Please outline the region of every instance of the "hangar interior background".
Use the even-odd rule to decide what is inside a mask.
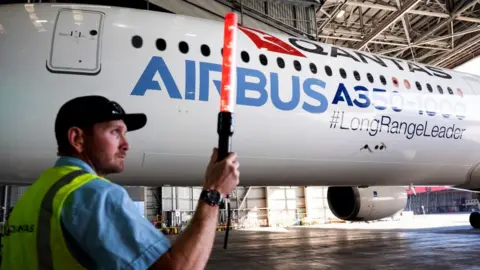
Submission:
[[[282,33],[303,38],[403,59],[419,63],[453,69],[477,58],[480,53],[480,4],[478,0],[467,1],[455,0],[167,0],[135,1],[110,0],[58,1],[27,1],[11,0],[2,3],[22,3],[27,4],[52,2],[97,4],[119,6],[181,14],[222,21],[224,13],[234,10],[239,14],[240,24],[268,31]],[[326,198],[327,187],[237,187],[231,198],[234,215],[243,226],[279,225],[280,226],[297,223],[306,217],[311,221],[324,223],[335,219],[328,206]],[[189,219],[195,207],[200,191],[200,187],[165,187],[126,187],[129,193],[138,206],[140,212],[149,220],[153,220],[158,213],[169,226],[177,225]],[[420,213],[427,213],[461,211],[470,211],[464,204],[466,200],[471,199],[476,194],[452,190],[426,190],[410,196],[405,210]],[[0,191],[0,199],[3,203],[3,219],[7,209],[12,207],[27,187],[21,186],[1,186]],[[226,217],[222,214],[220,222]]]

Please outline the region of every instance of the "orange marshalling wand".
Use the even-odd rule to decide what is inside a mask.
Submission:
[[[226,13],[224,24],[224,36],[223,53],[222,74],[220,94],[220,111],[218,115],[217,131],[219,136],[218,151],[218,160],[222,160],[227,157],[231,150],[231,144],[234,127],[233,114],[236,95],[236,54],[237,32],[237,26],[238,20],[237,16],[234,12]],[[228,212],[227,225],[224,246],[225,250],[227,247],[228,235],[230,226],[231,212],[230,207],[229,196],[227,195],[225,203]]]
[[[234,99],[236,92],[236,54],[237,32],[237,15],[233,12],[231,12],[226,14],[225,18],[224,29],[223,59],[222,68],[221,93],[220,112],[228,112],[233,113],[234,105]]]

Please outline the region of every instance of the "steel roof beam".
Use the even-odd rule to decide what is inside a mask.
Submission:
[[[335,19],[337,14],[343,9],[346,4],[347,1],[345,0],[343,0],[343,2],[336,6],[329,16],[331,16],[326,20],[317,28],[317,32],[320,34],[321,33],[323,28],[330,23]]]
[[[409,32],[410,32],[410,29],[407,24],[405,16],[402,16],[402,22],[403,26],[407,41],[409,46],[407,47],[410,49],[412,56],[415,62],[415,53],[412,47],[411,40]],[[402,49],[401,51],[397,52],[394,56],[394,57],[398,57],[400,55],[406,50]],[[400,0],[396,0],[397,5],[400,9],[401,7]]]
[[[446,53],[444,52],[435,50],[431,50],[422,55],[417,58],[418,61],[422,61],[427,58],[436,54],[441,53]],[[450,49],[449,51],[451,51]]]
[[[434,42],[449,38],[452,38],[452,45],[449,46],[451,47],[449,48],[454,49],[453,40],[454,37],[472,33],[480,31],[480,27],[472,27],[472,28],[446,36],[442,36],[435,38],[422,42],[421,42],[416,45],[423,45],[427,44],[431,42]],[[403,50],[399,52],[392,57],[399,57],[405,50],[406,49],[401,49]],[[453,33],[453,26],[451,30]]]
[[[422,46],[411,46],[414,47],[430,50],[429,53],[434,52],[432,53],[436,53],[444,51],[451,51],[451,49],[442,48],[438,48]],[[386,54],[394,52],[401,50],[404,50],[409,48],[409,46],[405,44],[403,44],[403,46],[395,48],[389,49],[382,51],[378,52],[378,54]],[[425,58],[425,56],[422,56],[417,58],[417,60],[421,60],[419,59]]]
[[[447,11],[446,5],[442,4],[439,0],[435,0],[438,5],[439,6],[447,13],[449,13],[448,9]]]
[[[317,6],[322,6],[325,1],[326,0],[265,0],[263,1],[270,2],[276,4],[286,4],[300,6],[311,6],[313,5],[319,7]]]
[[[405,46],[389,49],[377,52],[379,54],[386,54],[394,52],[401,50],[406,50],[404,49],[408,48],[408,45],[405,45]]]
[[[446,20],[442,22],[432,29],[423,35],[421,36],[416,40],[415,40],[414,44],[417,45],[422,41],[439,30],[444,27],[452,21],[458,16],[464,12],[478,3],[478,0],[474,0],[460,9],[460,10],[454,13],[451,17]]]
[[[319,35],[319,38],[329,39],[340,40],[351,41],[358,42],[362,41],[362,39],[356,38],[346,37],[342,37],[323,35]],[[408,48],[409,45],[407,44],[393,42],[383,41],[374,40],[370,43],[378,44],[404,47]],[[412,45],[412,47],[433,50],[450,50],[446,48],[433,47],[418,45]],[[398,48],[400,49],[394,48],[396,49],[392,51],[396,51],[404,48]]]
[[[458,63],[464,63],[469,60],[473,59],[478,56],[479,56],[480,52],[480,48],[477,44],[477,46],[472,47],[465,52],[460,56],[456,58],[450,60],[442,65],[442,66],[447,68],[454,69],[457,65],[458,67]]]
[[[331,34],[346,35],[358,37],[363,37],[361,36],[365,35],[360,32],[356,31],[328,28],[326,28],[322,30],[324,34]],[[399,42],[407,42],[405,38],[398,36],[387,34],[382,34],[381,37],[382,39]],[[445,47],[450,44],[449,43],[444,41],[433,41],[428,43],[432,44],[430,45],[441,46]],[[378,40],[380,38],[377,38],[377,42]]]
[[[471,59],[478,55],[480,51],[480,48],[477,43],[476,45],[471,46],[467,49],[464,50],[462,54],[455,56],[457,57],[452,57],[442,63],[441,66],[443,67],[452,69],[459,65],[457,64],[460,63],[464,63],[467,59]]]
[[[464,42],[459,46],[455,48],[456,49],[452,51],[444,54],[434,59],[430,64],[435,65],[439,65],[450,59],[452,57],[475,45],[476,45],[476,42],[480,41],[480,34],[477,34],[468,40]]]
[[[380,26],[375,29],[359,44],[354,46],[355,49],[361,49],[365,47],[368,43],[374,39],[386,29],[393,23],[397,21],[399,19],[410,10],[417,4],[422,0],[410,0],[399,10],[395,12],[382,22]]]
[[[451,35],[445,36],[440,36],[435,38],[429,39],[425,41],[419,43],[419,45],[427,44],[433,42],[435,42],[452,37],[463,36],[461,35],[469,34],[475,32],[480,31],[480,27],[473,27],[469,29],[463,31],[457,32],[450,36]]]
[[[459,16],[455,18],[456,20],[468,22],[479,23],[480,25],[480,19],[478,18],[474,18],[462,16]]]
[[[369,3],[363,2],[354,2],[356,1],[349,0],[346,4],[353,6],[358,6],[362,7],[369,8],[379,9],[387,11],[394,11],[394,12],[399,10],[397,7],[393,6],[378,4]],[[426,16],[444,18],[450,18],[450,14],[440,12],[436,12],[417,10],[412,9],[407,12],[409,14],[423,15]],[[480,23],[480,19],[478,18],[474,18],[463,16],[459,16],[454,19],[456,20],[469,22]]]

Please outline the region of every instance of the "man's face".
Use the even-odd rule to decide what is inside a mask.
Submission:
[[[126,137],[127,128],[122,120],[117,120],[96,124],[94,125],[91,133],[86,139],[85,149],[84,149],[94,168],[99,175],[104,175],[114,173],[121,173],[124,169],[124,163],[129,146]]]

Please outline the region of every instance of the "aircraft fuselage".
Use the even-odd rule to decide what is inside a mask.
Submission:
[[[373,185],[378,186],[423,185],[477,185],[479,177],[471,179],[470,175],[480,160],[479,119],[476,112],[480,79],[472,75],[278,34],[270,34],[245,27],[239,27],[238,34],[234,151],[238,152],[241,165],[241,185],[266,186],[304,185],[341,186]],[[221,22],[157,12],[97,6],[45,4],[0,5],[0,183],[32,183],[42,171],[53,164],[56,158],[56,145],[53,126],[57,111],[64,102],[76,96],[100,94],[118,102],[129,112],[145,112],[148,117],[147,127],[128,135],[130,146],[125,173],[109,177],[120,184],[154,186],[167,185],[184,186],[201,185],[212,148],[217,145],[218,136],[216,132],[222,57],[223,26]]]

